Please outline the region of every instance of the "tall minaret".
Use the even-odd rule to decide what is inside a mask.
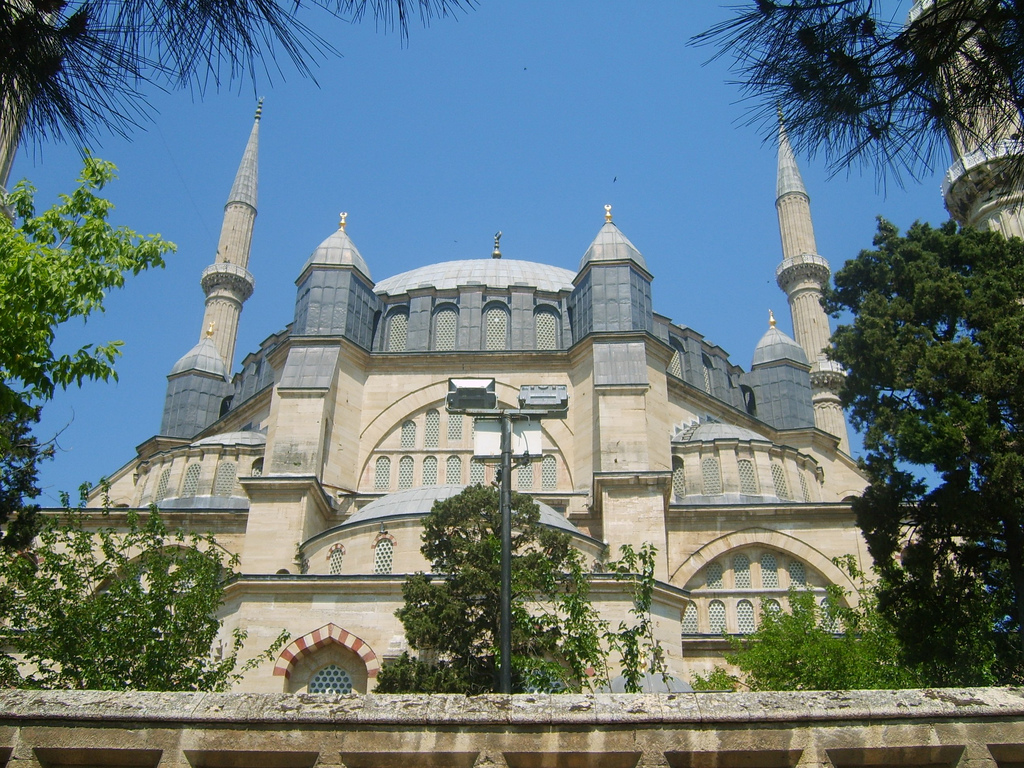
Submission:
[[[783,258],[776,271],[778,285],[788,296],[795,339],[804,350],[811,365],[812,399],[816,426],[840,439],[840,450],[850,453],[847,427],[838,394],[844,375],[841,367],[823,355],[831,334],[828,318],[821,304],[822,292],[830,277],[829,263],[818,254],[810,211],[809,199],[780,113],[777,189],[776,205],[782,242]]]
[[[210,335],[229,373],[232,369],[239,317],[243,304],[253,292],[255,281],[247,269],[257,207],[259,127],[262,109],[262,98],[257,108],[253,127],[226,204],[222,227],[215,261],[202,272],[201,285],[206,295],[205,310],[200,338]]]

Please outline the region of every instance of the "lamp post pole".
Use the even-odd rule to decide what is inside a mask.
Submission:
[[[499,635],[500,668],[499,673],[500,693],[512,694],[512,617],[511,602],[512,598],[511,579],[511,480],[512,458],[512,421],[510,415],[503,411],[500,416],[501,432],[501,480],[499,494],[499,508],[501,519],[500,603],[500,622]]]

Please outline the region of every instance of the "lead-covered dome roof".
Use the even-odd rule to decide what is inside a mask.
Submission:
[[[575,274],[567,269],[528,261],[492,258],[443,262],[424,266],[385,279],[377,283],[374,290],[379,294],[398,295],[424,286],[444,290],[476,285],[499,289],[504,289],[515,285],[532,287],[541,291],[555,293],[572,291]]]
[[[781,331],[776,327],[772,326],[764,335],[755,348],[752,361],[752,367],[764,364],[786,360],[795,362],[805,365],[809,364],[805,351],[796,341]]]
[[[582,258],[579,267],[581,271],[588,263],[597,262],[620,261],[631,260],[647,271],[647,264],[640,252],[618,228],[613,222],[607,220]]]
[[[194,371],[208,373],[223,377],[227,376],[227,368],[217,349],[211,337],[206,336],[175,363],[170,372],[171,376],[188,371]]]
[[[320,244],[313,252],[301,271],[315,264],[320,265],[350,265],[359,271],[367,278],[372,280],[371,273],[364,259],[344,228],[340,227]]]

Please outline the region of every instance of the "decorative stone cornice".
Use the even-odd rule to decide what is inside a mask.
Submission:
[[[254,276],[246,269],[238,265],[226,262],[217,262],[205,268],[201,275],[201,286],[207,296],[217,290],[226,290],[234,294],[239,302],[244,302],[252,295],[255,285]]]
[[[962,222],[968,222],[975,202],[986,198],[995,190],[1010,191],[1020,186],[1014,182],[1013,166],[1024,159],[1024,140],[1005,139],[996,143],[983,146],[969,153],[949,167],[943,179],[942,190],[947,209],[953,217]]]
[[[811,281],[823,287],[828,283],[831,274],[829,264],[826,259],[816,254],[802,254],[782,260],[776,270],[777,283],[782,290],[788,293],[792,288],[802,282]]]
[[[825,358],[820,358],[811,366],[810,378],[813,392],[825,391],[836,392],[841,388],[846,377],[846,372],[839,363]]]

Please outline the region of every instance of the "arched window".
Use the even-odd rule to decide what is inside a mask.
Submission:
[[[155,497],[155,501],[160,502],[166,497],[169,483],[170,473],[170,469],[165,469],[161,473],[157,487]]]
[[[705,392],[711,395],[712,391],[712,376],[713,364],[711,358],[706,354],[702,354],[702,363],[703,381]]]
[[[718,460],[714,458],[708,457],[701,460],[701,465],[703,484],[703,491],[704,495],[716,495],[722,493],[721,475]]]
[[[543,456],[541,464],[541,486],[543,491],[552,491],[557,490],[558,481],[557,462],[554,456],[550,455]]]
[[[391,574],[393,565],[393,542],[388,538],[381,538],[376,543],[374,555],[374,573],[380,575]]]
[[[486,310],[485,317],[485,350],[503,350],[507,348],[508,326],[508,313],[504,308],[495,306]]]
[[[535,313],[535,337],[536,349],[541,350],[552,350],[557,349],[557,318],[551,311],[539,311]]]
[[[434,318],[434,349],[438,351],[451,351],[456,349],[458,312],[453,308],[445,307],[436,312]]]
[[[772,613],[781,613],[781,605],[778,600],[770,598],[766,599],[763,599],[761,603],[762,617],[767,614]]]
[[[756,401],[754,393],[752,388],[741,384],[740,389],[744,404],[745,409],[748,414],[755,417],[757,414]]]
[[[385,455],[377,458],[375,467],[374,482],[374,489],[380,491],[385,491],[390,489],[391,485],[391,459]]]
[[[775,589],[779,588],[779,581],[776,557],[770,553],[766,553],[761,555],[760,562],[762,588],[769,589]]]
[[[740,589],[747,589],[751,587],[750,566],[750,561],[748,556],[744,554],[738,554],[733,559],[734,583],[735,588]]]
[[[408,317],[407,311],[398,311],[388,316],[387,331],[387,336],[385,349],[389,352],[405,352],[407,349],[407,339]]]
[[[264,464],[264,458],[259,458],[252,462],[251,471],[251,477],[261,477],[263,472]]]
[[[425,416],[424,435],[424,447],[428,449],[435,449],[439,447],[440,424],[440,416],[437,410],[432,409],[426,412]]]
[[[807,583],[806,580],[806,572],[804,564],[799,561],[790,561],[789,566],[790,586],[805,587]]]
[[[684,464],[682,458],[678,457],[673,457],[672,462],[673,466],[672,475],[672,487],[674,500],[678,501],[682,501],[686,494],[684,468]]]
[[[236,464],[233,462],[221,462],[218,466],[215,479],[214,488],[214,496],[230,496],[234,490],[236,479]]]
[[[707,567],[706,576],[706,581],[708,589],[724,589],[723,574],[723,569],[721,563],[717,562],[713,562]]]
[[[446,469],[445,480],[446,484],[458,485],[462,485],[462,461],[460,457],[456,455],[449,455],[446,461]]]
[[[839,623],[830,600],[827,596],[820,600],[819,606],[821,619],[819,624],[825,632],[836,633],[840,631]]]
[[[401,427],[401,432],[400,447],[404,450],[410,450],[415,449],[416,437],[416,425],[414,421],[410,420],[405,420]]]
[[[517,473],[517,488],[521,491],[527,491],[532,490],[534,477],[533,468],[533,464],[529,462],[518,468]]]
[[[744,599],[737,602],[737,631],[741,634],[748,634],[753,633],[756,629],[753,604],[748,600]]]
[[[683,377],[682,362],[682,354],[679,348],[674,344],[671,358],[667,370],[669,374],[677,378],[682,379]]]
[[[345,549],[343,545],[339,544],[335,544],[330,550],[328,556],[329,574],[334,575],[342,574],[342,566],[345,553]]]
[[[448,419],[448,441],[450,447],[462,442],[463,438],[463,415],[459,414],[449,414]]]
[[[422,486],[437,485],[438,464],[436,456],[427,456],[423,458],[422,471]]]
[[[480,461],[476,459],[471,459],[470,464],[470,485],[484,484],[485,480],[485,465]]]
[[[810,502],[811,500],[809,488],[808,484],[805,478],[805,473],[802,471],[800,471],[798,476],[800,481],[802,498],[804,502]]]
[[[687,607],[684,613],[682,621],[682,633],[691,635],[699,632],[698,616],[696,606],[691,603]]]
[[[755,469],[752,460],[740,459],[737,463],[740,482],[740,493],[748,495],[756,495],[758,491]]]
[[[723,602],[719,600],[712,600],[709,605],[709,629],[712,634],[720,634],[726,629],[726,615],[725,606]]]
[[[771,468],[775,494],[779,499],[786,500],[790,499],[788,486],[783,468],[780,464],[772,463]]]
[[[195,496],[197,494],[201,470],[199,463],[193,463],[188,466],[186,472],[182,492],[182,496],[187,497]]]
[[[404,456],[399,459],[398,476],[398,489],[403,490],[412,488],[413,484],[414,464],[412,456]]]
[[[349,694],[353,692],[353,686],[351,677],[347,671],[335,664],[330,664],[317,672],[310,680],[307,691],[313,694],[320,693],[343,694]]]

